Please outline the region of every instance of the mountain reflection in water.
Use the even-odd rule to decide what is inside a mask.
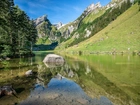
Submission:
[[[95,99],[93,99],[86,95],[82,89],[81,89],[79,85],[78,85],[74,82],[65,78],[60,79],[62,80],[56,78],[52,78],[48,84],[47,87],[44,87],[41,85],[36,84],[35,87],[35,89],[31,91],[30,95],[27,99],[20,103],[20,105],[95,105],[112,105],[112,104],[106,97],[102,97],[99,99],[93,98]]]
[[[92,55],[84,56],[86,55],[78,56],[74,56],[70,57],[66,56],[64,57],[66,61],[65,64],[58,65],[54,64],[44,64],[42,61],[47,54],[43,52],[36,54],[36,56],[32,58],[15,59],[10,61],[0,62],[0,86],[3,86],[3,84],[11,83],[17,92],[17,96],[20,98],[17,98],[10,96],[9,97],[5,96],[0,99],[0,105],[11,105],[15,104],[28,105],[97,105],[136,105],[140,105],[140,91],[139,93],[140,85],[140,68],[139,63],[140,61],[139,56],[122,56],[118,55],[114,56],[110,55]],[[37,76],[33,77],[25,77],[21,76],[28,70],[32,70],[37,72]]]

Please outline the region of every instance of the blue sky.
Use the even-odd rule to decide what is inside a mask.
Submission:
[[[14,0],[16,6],[17,4],[20,8],[21,9],[25,11],[30,18],[31,19],[35,19],[43,15],[47,15],[49,20],[50,20],[50,22],[54,24],[54,23],[63,22],[61,23],[65,24],[69,22],[71,22],[78,18],[82,13],[90,4],[94,3],[94,4],[100,1],[101,5],[103,6],[109,3],[112,0]]]

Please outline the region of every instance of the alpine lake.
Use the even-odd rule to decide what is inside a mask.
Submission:
[[[12,85],[15,90],[17,94],[16,95],[4,96],[0,97],[0,105],[140,105],[140,56],[134,55],[136,56],[130,55],[61,55],[65,59],[65,63],[61,65],[45,64],[42,62],[45,56],[52,52],[35,52],[36,56],[27,58],[18,58],[0,62],[0,87],[7,85]],[[35,74],[31,76],[25,76],[25,71],[32,70]]]

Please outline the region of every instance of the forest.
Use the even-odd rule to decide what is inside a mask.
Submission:
[[[15,7],[14,2],[13,0],[1,0],[0,7],[0,42],[0,58],[11,57],[29,56],[33,55],[32,50],[33,45],[36,43],[37,33],[37,29],[36,31],[35,26],[33,20],[30,20],[29,16],[22,10],[16,5]]]

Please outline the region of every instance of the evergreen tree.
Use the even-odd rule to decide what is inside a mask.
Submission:
[[[2,0],[0,4],[0,15],[1,13],[0,18],[0,55],[4,56],[10,53],[10,51],[11,47],[10,47],[8,39],[9,37],[9,33],[8,33],[10,29],[9,27],[9,23],[7,19],[8,18],[8,14],[10,9],[11,4],[10,4],[9,0]]]
[[[18,6],[14,6],[14,4],[13,0],[2,0],[0,4],[0,38],[0,56],[19,56],[20,54],[25,55],[23,54],[31,53],[32,50],[31,49],[33,45],[36,42],[37,34],[35,27],[32,21],[31,22],[28,16],[27,16],[25,12],[21,10]]]
[[[33,19],[31,22],[30,20],[29,26],[29,30],[30,30],[28,34],[30,36],[28,36],[30,47],[30,51],[32,54],[32,48],[35,43],[36,43],[37,35],[37,31],[34,24]]]

